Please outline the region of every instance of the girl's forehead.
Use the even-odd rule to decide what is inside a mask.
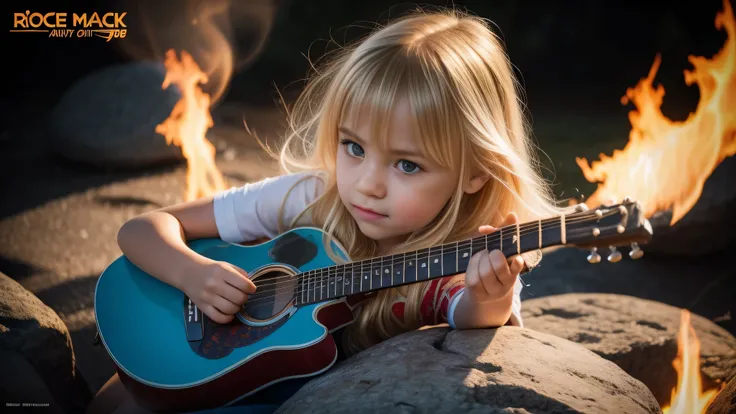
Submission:
[[[341,133],[355,139],[360,143],[378,147],[380,150],[405,155],[424,156],[424,148],[412,115],[404,113],[402,108],[396,108],[388,119],[384,117],[370,116],[369,111],[361,111],[345,118],[338,126]]]
[[[345,111],[345,115],[338,125],[343,131],[352,133],[362,140],[380,146],[384,146],[390,149],[404,149],[411,148],[417,151],[423,150],[421,138],[414,113],[406,99],[397,99],[390,108],[380,109],[366,105],[357,106]]]

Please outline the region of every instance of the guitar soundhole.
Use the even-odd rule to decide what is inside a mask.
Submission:
[[[281,268],[275,268],[273,269],[267,269],[263,272],[253,276],[252,280],[256,287],[256,293],[249,295],[248,300],[240,313],[242,318],[250,322],[267,322],[282,314],[282,313],[290,308],[294,300],[297,286],[297,280],[294,275]]]

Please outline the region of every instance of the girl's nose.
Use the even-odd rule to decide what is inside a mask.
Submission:
[[[375,163],[371,163],[374,165],[370,165],[362,171],[356,183],[355,188],[364,195],[370,197],[378,198],[380,199],[386,197],[386,180],[385,173],[381,167]]]

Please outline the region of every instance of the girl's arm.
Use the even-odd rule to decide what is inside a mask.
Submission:
[[[523,285],[520,279],[514,285],[509,314],[505,310],[505,304],[500,301],[496,303],[486,303],[490,306],[477,307],[475,302],[470,301],[460,306],[461,302],[468,300],[466,296],[465,273],[450,277],[436,279],[429,283],[422,300],[420,308],[422,325],[436,325],[442,323],[447,323],[453,328],[462,329],[495,327],[505,325],[523,326],[521,315],[521,302],[520,295]],[[403,316],[403,305],[394,311],[395,316],[401,320]],[[478,315],[482,317],[476,321]]]
[[[247,294],[255,292],[255,286],[247,277],[246,272],[228,263],[215,261],[193,251],[186,244],[187,240],[218,237],[236,243],[274,236],[277,232],[276,226],[279,207],[289,193],[291,202],[286,205],[285,220],[304,207],[315,195],[315,180],[304,180],[304,175],[291,175],[272,178],[218,193],[214,196],[155,210],[136,217],[124,224],[118,234],[118,243],[125,256],[143,271],[184,292],[206,314],[217,323],[228,323],[240,309],[247,299]],[[295,186],[301,182],[308,184]]]
[[[212,198],[206,198],[145,213],[132,219],[123,225],[118,234],[118,243],[125,256],[143,271],[184,292],[196,305],[204,313],[215,322],[224,323],[231,321],[247,299],[247,295],[255,292],[255,286],[247,277],[246,272],[230,264],[213,260],[198,254],[186,245],[186,240],[218,236],[215,220]]]
[[[453,328],[460,329],[489,328],[498,327],[504,325],[511,319],[514,292],[512,288],[505,296],[493,301],[481,303],[472,300],[470,295],[461,292],[454,302],[455,307],[448,310],[450,324]]]
[[[213,210],[213,201],[211,197],[168,207],[141,214],[125,223],[118,232],[118,242],[119,246],[128,259],[147,273],[181,290],[185,275],[194,266],[204,264],[211,261],[190,249],[186,244],[186,240],[213,237],[218,236]]]

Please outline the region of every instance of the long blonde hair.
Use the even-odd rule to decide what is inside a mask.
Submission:
[[[365,104],[372,108],[372,125],[385,142],[388,138],[379,128],[385,128],[393,103],[400,96],[407,97],[416,116],[414,122],[422,139],[423,151],[440,165],[459,173],[457,189],[438,216],[427,226],[412,233],[391,253],[399,253],[465,239],[484,224],[498,225],[508,212],[516,212],[521,222],[560,214],[548,186],[540,174],[520,102],[518,85],[503,46],[483,19],[453,10],[412,13],[376,30],[361,42],[338,51],[311,79],[289,113],[286,141],[278,156],[284,173],[316,171],[324,178],[324,191],[292,224],[308,213],[313,223],[342,244],[353,261],[377,256],[377,244],[362,234],[338,196],[335,174],[339,124]],[[397,292],[394,288],[380,291],[364,302],[354,324],[347,328],[347,352],[358,351],[397,334],[420,327],[419,305],[427,282],[409,285],[403,322],[392,316],[391,303]],[[479,192],[468,195],[462,190],[463,183],[479,173],[492,177]]]

